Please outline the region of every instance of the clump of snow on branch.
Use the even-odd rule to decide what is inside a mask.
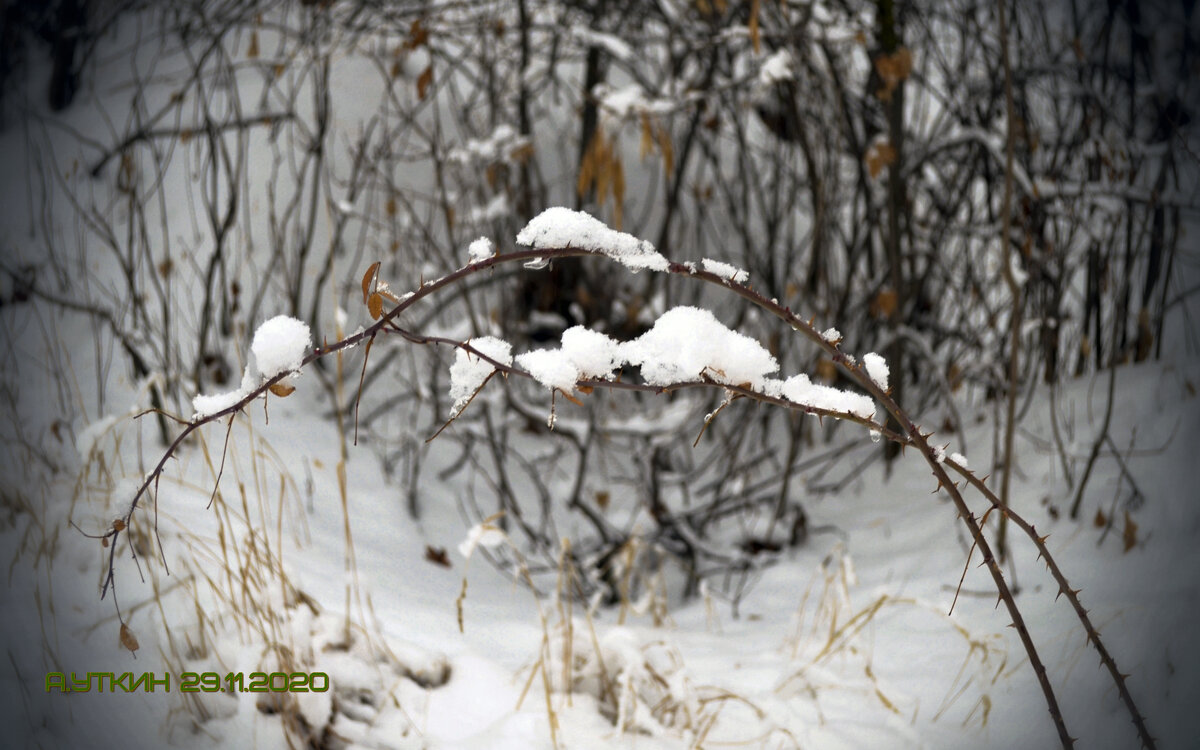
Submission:
[[[448,162],[461,164],[486,163],[505,160],[529,145],[529,138],[520,135],[512,125],[503,122],[485,139],[470,139],[462,146],[451,150],[447,156]]]
[[[783,81],[793,79],[795,76],[791,54],[785,49],[780,49],[767,58],[759,69],[759,80],[762,86],[766,86]]]
[[[574,326],[563,333],[561,349],[553,350],[543,349],[529,352],[516,356],[516,363],[529,372],[532,377],[548,388],[571,392],[580,378],[606,379],[611,377],[614,369],[624,363],[619,342],[601,333],[579,326]]]
[[[969,468],[967,457],[957,452],[952,452],[949,457],[951,461],[965,469]]]
[[[863,363],[871,380],[882,390],[886,392],[888,388],[888,382],[890,370],[886,360],[880,355],[874,352],[863,355]]]
[[[832,344],[835,344],[841,340],[842,336],[837,328],[831,326],[820,335],[826,341]]]
[[[748,281],[749,277],[748,272],[744,270],[727,263],[706,258],[702,260],[703,269],[728,281],[744,284]]]
[[[679,306],[661,315],[651,329],[638,338],[621,345],[621,353],[626,361],[640,366],[643,379],[651,385],[666,385],[699,379],[706,375],[716,381],[732,385],[748,384],[752,388],[760,388],[766,375],[779,369],[774,357],[754,339],[734,331],[721,324],[710,311],[688,306]]]
[[[576,24],[571,29],[571,34],[579,41],[589,46],[601,47],[616,59],[626,62],[635,59],[635,53],[628,43],[617,36],[596,31],[581,24]]]
[[[470,263],[477,263],[486,260],[495,254],[495,249],[491,240],[486,237],[480,237],[469,244],[468,250]]]
[[[264,322],[257,330],[253,338],[251,348],[259,374],[264,378],[269,379],[285,372],[292,372],[300,369],[305,355],[311,347],[311,333],[307,324],[290,316],[280,315]]]
[[[311,349],[312,341],[308,325],[292,317],[281,315],[270,319],[259,326],[252,340],[251,349],[253,361],[245,367],[240,385],[236,390],[210,395],[198,395],[193,398],[194,419],[201,419],[233,407],[251,394],[262,382],[281,374],[295,372],[302,366],[305,355]]]
[[[849,413],[864,419],[871,419],[875,412],[874,401],[868,396],[838,389],[825,385],[812,383],[806,374],[797,374],[784,381],[770,380],[765,382],[762,391],[767,395],[783,398],[806,407],[836,412]]]
[[[667,271],[669,264],[667,259],[656,251],[651,243],[612,229],[588,214],[563,207],[553,207],[544,211],[528,223],[516,237],[517,244],[535,249],[576,248],[601,253],[623,264],[634,271],[646,268],[657,271]]]
[[[458,546],[459,553],[465,558],[469,559],[476,548],[481,546],[488,549],[493,549],[501,545],[505,538],[503,531],[485,522],[472,526],[469,530],[466,537]]]
[[[669,99],[660,99],[649,96],[641,86],[635,83],[619,88],[615,88],[604,82],[594,85],[591,91],[593,97],[603,110],[621,119],[626,119],[636,115],[652,115],[669,113],[678,107],[678,103]]]
[[[495,369],[492,363],[472,353],[460,348],[456,352],[456,359],[450,370],[450,397],[455,400],[450,412],[452,418],[458,415]],[[507,342],[491,336],[472,339],[467,343],[472,348],[495,361],[508,365],[512,364],[511,345]]]
[[[581,377],[595,379],[608,379],[616,368],[623,364],[619,342],[602,333],[591,330],[581,326],[574,326],[563,332],[562,339],[562,350],[578,370]]]
[[[562,350],[539,349],[516,356],[516,363],[529,372],[532,377],[547,388],[558,389],[568,393],[572,391],[580,375],[579,370]]]
[[[193,419],[201,419],[225,410],[235,405],[250,395],[259,384],[259,379],[255,377],[252,366],[246,365],[239,388],[233,391],[209,395],[197,395],[192,402],[194,411]]]

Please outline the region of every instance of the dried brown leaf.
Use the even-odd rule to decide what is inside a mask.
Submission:
[[[876,178],[885,168],[895,163],[897,155],[893,146],[889,142],[884,141],[874,143],[868,150],[865,156],[865,161],[870,175],[872,179]]]
[[[869,312],[873,318],[877,318],[890,319],[896,312],[898,308],[898,296],[895,290],[885,287],[879,291],[871,301],[869,307]]]
[[[378,292],[370,294],[367,303],[369,312],[373,320],[379,320],[382,315],[383,305],[383,297]]]
[[[417,82],[418,99],[425,100],[429,87],[433,82],[433,69],[431,64],[419,75]]]
[[[1138,525],[1133,520],[1129,512],[1125,510],[1124,517],[1125,525],[1122,533],[1123,545],[1123,552],[1128,552],[1137,545],[1138,539]]]
[[[363,303],[366,304],[368,300],[370,284],[381,264],[378,260],[372,264],[362,278],[362,283]]]
[[[123,622],[120,627],[119,641],[121,646],[128,650],[132,653],[139,649],[139,644],[132,630]]]
[[[570,393],[559,388],[558,392],[565,398],[572,403],[579,406],[583,406],[584,405],[582,401],[575,397]]]
[[[405,48],[409,50],[414,50],[428,43],[428,31],[420,18],[414,20],[410,27],[409,37],[405,44]]]
[[[274,395],[283,398],[288,396],[295,391],[295,386],[281,382],[270,385],[268,389]]]

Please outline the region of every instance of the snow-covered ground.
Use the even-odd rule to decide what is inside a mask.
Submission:
[[[4,711],[11,733],[27,746],[79,746],[97,739],[129,747],[200,746],[278,747],[285,743],[280,715],[264,709],[264,694],[219,695],[172,692],[46,692],[47,672],[229,672],[320,671],[330,675],[329,693],[294,694],[308,725],[364,747],[682,747],[743,743],[768,747],[1042,747],[1057,741],[1029,664],[981,568],[969,567],[953,616],[947,616],[967,554],[950,504],[933,494],[928,468],[910,456],[887,482],[878,468],[865,471],[837,495],[810,499],[812,523],[831,527],[762,575],[735,617],[720,600],[645,602],[642,613],[538,600],[472,554],[470,566],[457,549],[467,534],[456,511],[454,482],[429,481],[423,522],[412,522],[367,449],[350,449],[348,508],[338,501],[338,438],[300,377],[297,394],[235,424],[219,496],[208,502],[224,430],[206,427],[203,445],[185,450],[158,493],[157,520],[166,566],[143,526],[139,570],[125,553],[118,557],[117,592],[123,613],[140,646],[135,656],[120,647],[112,601],[98,599],[97,583],[106,559],[99,543],[64,525],[68,514],[82,529],[97,530],[121,511],[138,465],[160,449],[125,417],[114,420],[90,444],[90,471],[19,490],[33,507],[8,516],[2,544],[13,556],[3,602],[7,653]],[[1194,572],[1200,568],[1200,513],[1187,475],[1200,435],[1199,362],[1124,367],[1119,373],[1113,427],[1145,502],[1130,515],[1138,526],[1126,551],[1120,522],[1107,536],[1091,523],[1049,518],[1050,504],[1063,513],[1063,483],[1040,395],[1025,425],[1014,505],[1035,523],[1084,600],[1163,747],[1187,746],[1197,732],[1194,624],[1200,611]],[[1083,747],[1130,747],[1137,740],[1107,675],[1025,539],[1015,540],[1013,576],[1021,590],[1018,598],[1057,689],[1069,728]],[[1096,383],[1083,379],[1062,390],[1058,407],[1074,415],[1075,454],[1082,454],[1100,416]],[[1117,460],[1104,458],[1084,504],[1088,519],[1123,495]],[[42,313],[35,305],[4,312],[8,330],[18,334]],[[987,456],[990,429],[984,423],[967,433],[974,452]],[[449,550],[450,568],[426,560],[426,545]]]

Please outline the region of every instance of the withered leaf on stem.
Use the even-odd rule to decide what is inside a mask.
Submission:
[[[578,406],[584,406],[583,402],[574,396],[570,393],[562,389],[558,389],[558,393],[572,403]]]
[[[381,317],[383,308],[383,300],[382,295],[376,292],[371,294],[370,295],[367,301],[369,313],[374,320],[377,320]]]
[[[1129,512],[1125,511],[1124,515],[1125,525],[1122,535],[1123,543],[1123,551],[1127,552],[1137,545],[1138,539],[1137,540],[1138,525],[1133,520]]]
[[[128,650],[132,653],[139,649],[139,644],[132,630],[125,623],[121,623],[120,630],[119,641],[121,646]]]
[[[898,306],[898,295],[894,290],[885,287],[879,291],[877,295],[872,299],[869,305],[869,312],[872,317],[879,318],[889,319],[896,313]]]
[[[433,80],[433,69],[431,64],[419,75],[417,82],[417,92],[420,100],[425,100],[429,87]]]
[[[409,50],[414,50],[427,43],[428,39],[428,31],[420,18],[414,20],[410,27],[409,37],[405,44],[405,48]]]
[[[367,270],[362,279],[363,304],[367,304],[369,292],[371,282],[376,272],[381,264],[378,260],[367,269]]]
[[[830,383],[837,379],[837,368],[834,362],[828,359],[822,359],[817,362],[816,371],[817,379],[825,383]]]
[[[269,390],[272,394],[281,398],[286,397],[293,393],[296,389],[292,385],[280,382],[281,383],[275,383],[269,386]]]
[[[896,153],[895,148],[888,142],[884,141],[875,143],[869,148],[865,156],[865,161],[870,175],[872,179],[876,178],[882,172],[884,168],[890,166],[896,162]]]

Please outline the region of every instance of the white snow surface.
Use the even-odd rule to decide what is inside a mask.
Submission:
[[[567,354],[560,349],[540,349],[521,354],[516,357],[516,363],[527,371],[540,383],[548,388],[561,390],[568,393],[572,391],[580,375],[579,371]]]
[[[609,379],[615,369],[623,363],[619,342],[602,333],[580,326],[574,326],[563,332],[561,346],[562,350],[577,369],[581,377],[592,379]]]
[[[640,366],[643,379],[651,385],[663,385],[696,380],[706,375],[718,382],[761,389],[767,375],[778,370],[778,361],[754,339],[725,327],[709,310],[688,306],[680,306],[669,310],[659,317],[651,329],[637,338],[621,345],[620,352],[627,363]]]
[[[457,416],[470,400],[473,395],[492,373],[496,369],[490,362],[461,348],[456,350],[455,361],[450,370],[450,396],[454,401],[450,414],[451,418]],[[505,365],[512,365],[511,344],[495,337],[486,336],[471,339],[467,343],[482,354]]]
[[[886,392],[888,388],[889,371],[889,367],[884,357],[874,352],[870,352],[863,356],[863,364],[867,371],[868,375],[877,386],[882,390]]]
[[[516,236],[517,244],[537,249],[561,248],[572,247],[601,253],[635,271],[645,268],[657,271],[666,271],[669,265],[667,259],[656,251],[650,242],[610,228],[602,222],[586,213],[562,207],[553,207],[546,210],[531,220]]]
[[[279,315],[266,321],[259,326],[254,335],[251,347],[258,373],[266,380],[282,373],[299,370],[305,356],[312,344],[311,333],[308,325],[300,320],[284,315]]]

